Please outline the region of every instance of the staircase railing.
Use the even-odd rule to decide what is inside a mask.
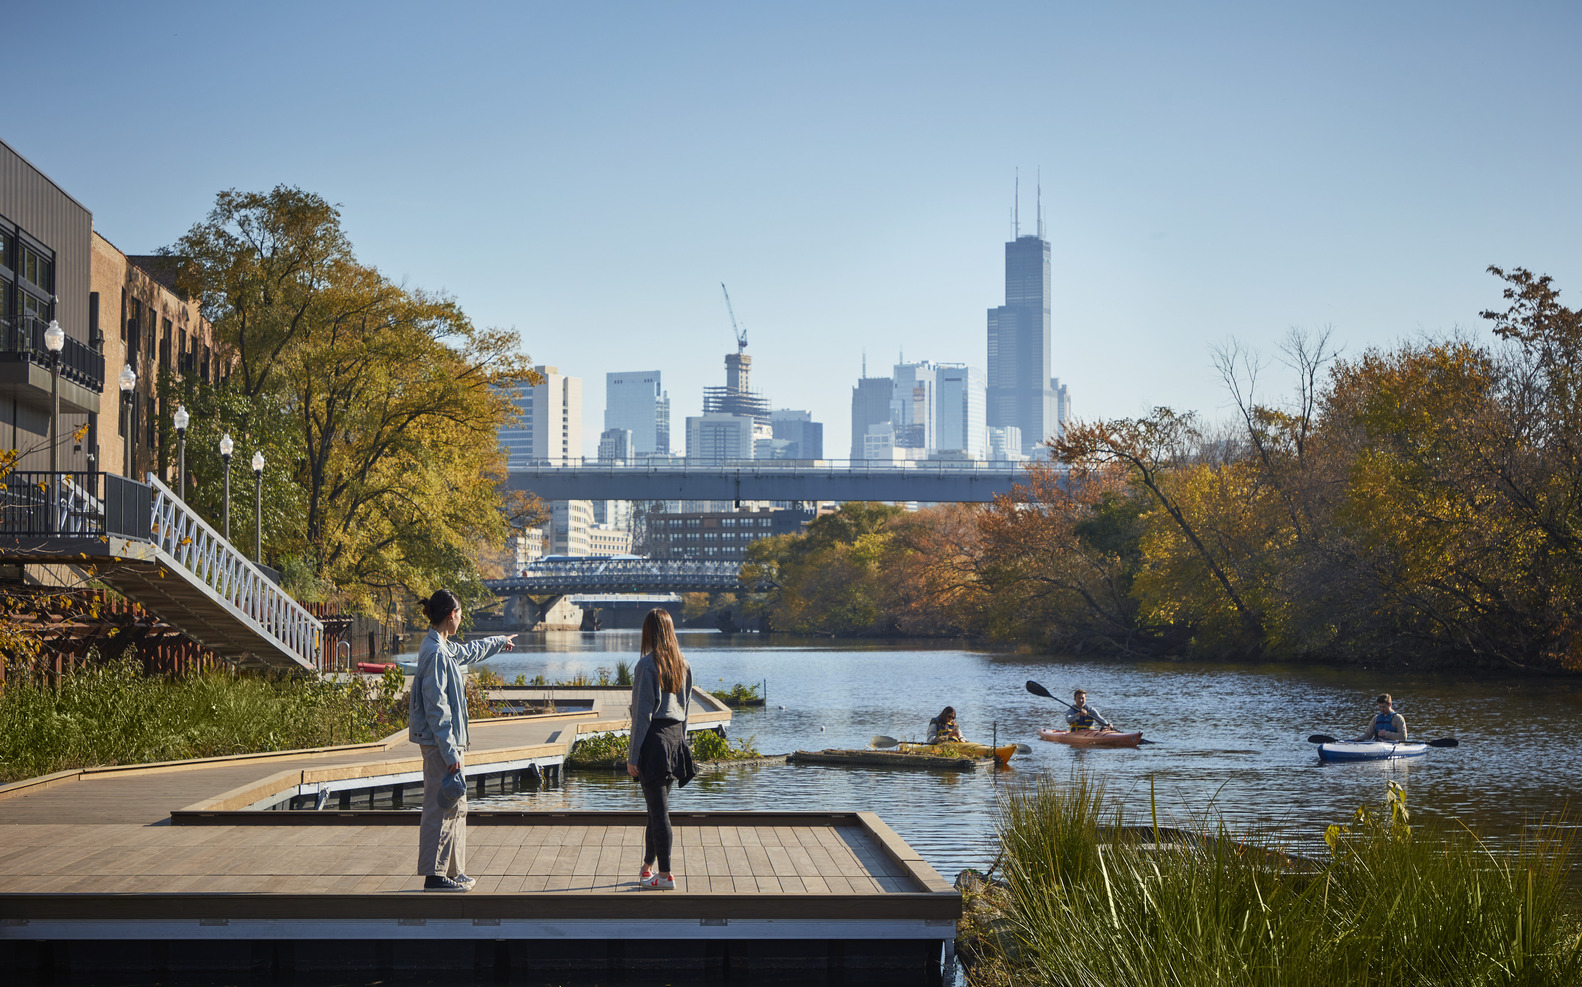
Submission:
[[[206,586],[285,649],[315,669],[323,670],[323,625],[191,509],[156,477],[150,474],[148,481],[153,490],[151,536],[155,546],[180,565],[193,580]]]

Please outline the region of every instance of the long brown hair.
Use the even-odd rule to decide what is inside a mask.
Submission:
[[[660,687],[663,692],[679,694],[685,686],[685,662],[678,645],[671,616],[664,608],[654,608],[645,617],[641,635],[640,654],[654,654]]]

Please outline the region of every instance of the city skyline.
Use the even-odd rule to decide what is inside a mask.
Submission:
[[[672,396],[672,440],[735,341],[717,283],[725,281],[751,342],[756,385],[779,406],[807,409],[836,436],[848,435],[850,388],[864,361],[986,364],[982,314],[999,300],[1018,168],[1024,193],[1040,178],[1051,269],[1052,374],[1069,385],[1082,418],[1140,415],[1157,403],[1221,418],[1228,402],[1211,365],[1212,347],[1232,336],[1272,357],[1289,327],[1330,328],[1349,356],[1422,334],[1485,333],[1477,313],[1500,303],[1488,263],[1551,274],[1569,301],[1582,291],[1581,196],[1571,175],[1582,138],[1582,103],[1566,45],[1582,22],[1576,5],[1345,4],[1300,10],[1231,3],[1100,8],[1010,2],[983,10],[914,4],[622,7],[619,16],[547,5],[474,5],[439,19],[417,4],[274,5],[269,11],[173,2],[121,8],[70,2],[22,7],[7,19],[19,44],[12,61],[30,93],[8,120],[6,141],[93,213],[96,230],[130,255],[169,245],[206,214],[219,190],[298,185],[338,204],[357,255],[401,283],[454,295],[478,324],[517,328],[532,359],[589,382],[632,367],[658,367]],[[338,53],[279,43],[276,23],[308,22]],[[1270,398],[1290,389],[1275,367],[1261,383]],[[582,452],[594,456],[598,430],[587,427]]]

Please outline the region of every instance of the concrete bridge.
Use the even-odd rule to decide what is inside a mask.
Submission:
[[[923,462],[750,460],[714,465],[679,463],[624,465],[588,462],[519,466],[509,471],[506,488],[531,492],[546,500],[753,500],[776,501],[986,502],[1009,491],[1024,473],[1021,464],[932,461]]]

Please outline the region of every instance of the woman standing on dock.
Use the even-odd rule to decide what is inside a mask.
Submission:
[[[673,890],[675,885],[671,865],[673,834],[668,815],[668,798],[672,781],[684,787],[695,774],[686,728],[693,682],[690,668],[680,651],[670,614],[658,607],[647,614],[642,629],[639,660],[633,674],[630,739],[627,771],[641,783],[647,809],[644,860],[638,883],[643,890]]]
[[[449,639],[459,630],[461,611],[458,598],[448,590],[436,590],[429,599],[419,601],[432,626],[419,648],[417,668],[410,690],[409,739],[421,748],[423,761],[423,798],[419,830],[418,873],[425,877],[424,890],[468,892],[476,882],[465,874],[465,821],[467,805],[462,756],[468,745],[468,717],[463,666],[513,649],[515,635],[496,636],[464,644],[452,644]],[[454,775],[460,790],[446,797],[444,783]]]

